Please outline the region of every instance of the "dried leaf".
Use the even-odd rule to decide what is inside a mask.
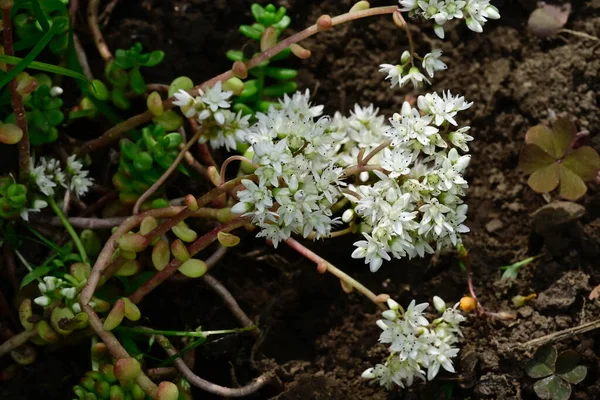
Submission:
[[[545,152],[538,146],[534,144],[526,144],[522,150],[520,154],[519,161],[519,166],[521,170],[527,174],[531,174],[540,169],[547,166],[552,163],[556,161],[555,159],[550,156]]]
[[[533,11],[528,20],[528,29],[538,37],[545,38],[556,34],[567,22],[571,9],[571,4],[569,3],[559,6],[541,3],[539,8]]]
[[[571,387],[569,384],[559,377],[553,375],[538,381],[534,385],[534,390],[538,396],[542,399],[561,400],[568,400],[571,394]]]
[[[573,121],[567,118],[561,118],[556,121],[553,125],[552,129],[553,139],[555,145],[555,149],[559,157],[564,157],[566,152],[571,146],[574,140],[577,133],[577,129]]]
[[[560,171],[559,164],[553,163],[549,165],[538,170],[531,174],[528,180],[528,185],[535,191],[539,193],[547,193],[553,190],[558,186],[560,177]]]
[[[581,177],[563,165],[561,164],[559,169],[560,189],[559,187],[560,196],[566,199],[571,201],[575,201],[583,196],[587,191],[587,187]]]
[[[599,285],[595,287],[594,287],[592,291],[590,292],[589,299],[592,300],[596,299],[600,297],[600,285]]]
[[[595,179],[600,168],[600,157],[596,151],[596,150],[589,146],[583,146],[568,154],[563,161],[563,165],[573,172],[581,177],[585,181],[589,181]]]
[[[528,375],[532,378],[542,378],[554,373],[554,370],[557,357],[557,351],[552,345],[547,345],[539,348],[536,352],[533,359],[527,362],[525,369]]]

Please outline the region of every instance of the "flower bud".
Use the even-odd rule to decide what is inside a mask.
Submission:
[[[154,267],[159,271],[161,271],[169,264],[171,255],[168,243],[161,239],[154,245],[152,252],[152,262]]]
[[[39,337],[43,340],[48,343],[54,343],[59,340],[59,336],[50,326],[45,320],[40,320],[36,325],[36,330]]]
[[[159,385],[157,393],[157,400],[178,400],[179,396],[179,391],[176,385],[171,382],[163,381]]]
[[[195,196],[189,194],[185,196],[184,201],[185,206],[189,208],[190,210],[194,212],[199,210],[199,206],[195,197]]]
[[[116,361],[114,368],[114,372],[115,376],[121,384],[121,386],[126,386],[132,383],[141,371],[141,366],[138,360],[134,358],[130,357],[128,358],[122,358]]]
[[[131,232],[129,232],[117,239],[117,243],[122,250],[139,253],[143,251],[147,247],[148,243],[146,238],[142,235]]]
[[[52,301],[49,297],[44,295],[36,298],[33,300],[35,304],[36,304],[42,307],[48,307],[52,302]]]
[[[180,266],[178,270],[184,275],[191,278],[197,278],[203,276],[207,271],[207,266],[205,262],[201,260],[195,259],[189,259]]]
[[[31,365],[35,360],[37,355],[36,351],[32,346],[28,345],[24,345],[10,352],[11,357],[14,361],[20,365]]]
[[[163,102],[162,104],[162,99],[159,93],[155,91],[153,91],[146,100],[146,104],[148,109],[153,115],[154,117],[158,117],[162,115],[164,111]]]
[[[446,303],[440,297],[436,296],[434,296],[433,299],[433,303],[434,307],[439,313],[443,313],[446,309]]]
[[[132,321],[136,321],[140,319],[141,317],[141,313],[139,309],[136,304],[133,303],[129,298],[125,297],[121,298],[124,304],[124,315],[128,320]]]
[[[487,14],[487,18],[492,19],[500,19],[500,16],[499,11],[496,7],[492,5],[488,5],[485,9],[485,11]]]
[[[306,59],[310,58],[311,54],[311,51],[296,43],[290,45],[290,49],[295,56],[301,59]]]
[[[359,173],[359,180],[362,182],[367,182],[369,179],[369,172],[365,171],[363,171]]]
[[[67,299],[71,300],[74,299],[74,298],[76,294],[76,289],[73,287],[67,287],[69,288],[64,288],[60,290],[60,294]]]
[[[397,319],[397,315],[396,311],[392,310],[387,310],[382,313],[383,318],[388,319],[386,320],[394,321]]]
[[[21,303],[19,307],[19,318],[23,327],[28,331],[34,330],[34,324],[29,320],[33,316],[32,307],[32,303],[30,299],[26,298]]]
[[[140,225],[140,232],[138,232],[142,235],[146,235],[148,234],[155,229],[158,225],[158,221],[154,217],[150,216],[146,216],[142,221]]]
[[[370,3],[367,1],[357,1],[359,2],[355,3],[349,11],[349,13],[354,13],[354,12],[366,10],[370,8]]]
[[[119,298],[115,303],[112,309],[106,318],[103,325],[103,330],[110,331],[119,326],[122,321],[125,314],[125,304],[123,300]]]
[[[477,307],[477,301],[473,298],[469,296],[465,296],[461,298],[460,302],[460,306],[461,310],[468,313],[476,309]]]
[[[411,57],[411,53],[407,50],[406,50],[402,53],[401,58],[401,63],[404,64],[408,63],[410,61]]]
[[[171,251],[174,257],[178,260],[182,262],[184,262],[190,259],[190,255],[186,247],[181,240],[177,239],[171,243]]]
[[[137,273],[141,270],[141,264],[136,260],[128,260],[122,265],[121,265],[115,273],[116,276],[122,276],[126,277],[135,275]]]
[[[237,77],[234,77],[229,79],[223,83],[223,87],[222,85],[223,90],[230,91],[235,95],[239,95],[243,92],[245,85],[243,81]]]
[[[260,43],[260,48],[262,52],[263,52],[274,46],[277,42],[278,33],[276,27],[270,26],[264,30],[261,36]]]
[[[390,298],[387,300],[387,304],[390,310],[392,310],[397,311],[400,307],[400,305],[394,300]]]
[[[233,247],[239,244],[240,242],[240,238],[230,233],[224,232],[220,231],[222,232],[218,232],[217,236],[219,243],[225,247]]]
[[[361,376],[364,379],[372,379],[376,377],[376,376],[374,373],[374,368],[369,368],[362,373]]]
[[[8,123],[4,124],[5,123],[0,123],[0,143],[9,144],[9,145],[16,144],[22,139],[23,135],[23,131],[17,126],[13,124]]]
[[[192,242],[196,240],[198,236],[196,232],[190,228],[184,221],[179,222],[179,223],[172,227],[172,232],[180,239],[185,242]]]
[[[343,213],[342,217],[342,221],[345,223],[349,223],[354,220],[355,216],[355,213],[353,209],[348,209]]]
[[[75,317],[74,313],[70,309],[66,307],[60,308],[62,307],[55,307],[52,311],[51,315],[50,320],[52,326],[55,331],[62,335],[67,335],[73,332],[71,330],[64,328],[64,323],[71,319]]]
[[[383,330],[386,330],[390,328],[385,324],[385,322],[383,320],[377,320],[376,323],[379,328]]]

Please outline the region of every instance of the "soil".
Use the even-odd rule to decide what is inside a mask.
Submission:
[[[375,307],[358,294],[346,294],[332,276],[317,274],[315,266],[283,246],[275,251],[249,233],[214,272],[263,331],[257,342],[251,335],[234,335],[210,341],[197,351],[195,371],[204,378],[227,386],[246,383],[264,371],[275,368],[279,382],[271,384],[249,399],[536,399],[531,380],[522,368],[533,353],[518,344],[600,318],[599,300],[588,300],[589,291],[600,282],[600,189],[591,183],[588,194],[579,202],[585,209],[583,217],[534,233],[532,214],[547,202],[527,187],[525,175],[516,168],[527,127],[564,115],[572,116],[581,130],[590,130],[590,144],[600,151],[600,44],[567,34],[541,41],[526,32],[526,21],[536,1],[495,0],[503,19],[488,22],[483,34],[474,34],[461,23],[449,23],[446,41],[437,40],[429,23],[414,24],[412,28],[418,52],[424,55],[432,46],[442,49],[449,68],[435,78],[432,90],[450,89],[475,104],[462,114],[475,137],[468,177],[469,233],[464,239],[472,257],[475,292],[487,311],[514,313],[515,319],[505,321],[472,316],[466,322],[455,374],[442,374],[433,384],[389,392],[360,380],[361,371],[383,359],[386,349],[378,343],[377,313]],[[146,49],[164,49],[167,61],[146,73],[147,81],[167,83],[178,75],[187,75],[198,83],[230,67],[223,55],[228,48],[239,48],[244,42],[236,27],[249,20],[250,0],[145,0],[138,2],[121,2],[105,32],[109,48],[116,49],[140,41]],[[327,113],[351,109],[354,103],[375,103],[388,116],[399,110],[405,97],[418,94],[389,89],[378,69],[378,64],[396,62],[408,44],[405,36],[388,17],[378,17],[343,25],[304,42],[314,55],[308,60],[297,62],[302,68],[301,87],[313,90],[315,102],[325,104]],[[427,260],[389,262],[373,275],[364,264],[350,258],[351,237],[308,244],[312,249],[378,293],[387,293],[401,303],[429,301],[434,294],[455,302],[468,292],[466,274],[460,270],[455,252],[447,251]],[[166,283],[141,304],[148,325],[158,328],[192,328],[221,329],[236,326],[236,322],[209,289],[198,283]],[[57,361],[55,356],[49,355],[30,369],[22,384],[34,385],[42,379],[47,399],[67,399],[67,386],[74,384],[85,367],[75,361]],[[573,387],[573,399],[600,399],[598,334],[594,331],[557,342],[558,349],[576,349],[589,371],[586,380]],[[335,15],[350,9],[353,1],[286,0],[279,3],[288,7],[294,30],[309,25],[323,13]],[[600,1],[574,1],[568,28],[600,37]],[[522,268],[517,281],[501,281],[499,267],[542,253],[540,259]],[[537,293],[538,299],[517,310],[511,303],[512,296]],[[0,398],[39,398],[21,386],[21,392],[11,388]],[[43,371],[59,370],[62,380],[49,378]],[[195,391],[196,398],[209,399],[218,398]],[[373,6],[391,3],[373,0]],[[88,42],[88,55],[96,54]],[[73,352],[87,351],[84,345]]]

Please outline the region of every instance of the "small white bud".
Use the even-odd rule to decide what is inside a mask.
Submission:
[[[489,19],[500,19],[500,16],[499,11],[495,6],[491,5],[489,5],[485,10]]]
[[[68,299],[72,299],[75,297],[76,291],[74,287],[69,287],[71,288],[64,288],[60,290],[61,295]]]
[[[434,27],[434,32],[440,39],[444,39],[445,35],[445,32],[443,26],[435,24]]]
[[[49,276],[45,277],[43,279],[46,285],[48,291],[52,291],[55,289],[58,282],[57,278]]]
[[[349,209],[345,211],[342,216],[342,221],[345,223],[349,223],[354,220],[355,216],[355,213],[353,209]]]
[[[401,62],[402,64],[406,64],[410,60],[411,56],[410,52],[407,50],[405,50],[402,54],[401,58]]]
[[[394,310],[395,311],[399,309],[400,307],[400,305],[394,300],[390,298],[390,299],[387,300],[387,304],[390,310]]]
[[[35,303],[40,306],[45,307],[49,306],[51,302],[51,299],[47,296],[41,296],[34,299],[34,303]]]
[[[47,286],[43,283],[41,281],[38,285],[38,287],[39,291],[43,294],[47,292],[48,290]]]
[[[53,98],[54,97],[61,95],[63,93],[63,89],[62,88],[58,86],[55,86],[50,89],[50,94]]]
[[[388,324],[387,326],[383,320],[377,320],[377,322],[376,323],[379,328],[383,330],[387,330],[389,328]]]
[[[369,179],[369,173],[367,171],[363,171],[359,174],[359,178],[361,182],[367,182]]]
[[[443,313],[446,309],[446,305],[444,301],[440,297],[436,296],[434,296],[433,299],[433,303],[434,307],[439,313]]]
[[[80,313],[82,311],[81,308],[80,304],[78,303],[74,303],[72,306],[72,311],[75,313]]]
[[[396,311],[392,310],[387,310],[382,313],[382,315],[383,317],[388,320],[393,321],[397,319],[397,315]]]
[[[362,373],[361,377],[364,379],[372,379],[376,377],[374,373],[374,368],[369,368]]]

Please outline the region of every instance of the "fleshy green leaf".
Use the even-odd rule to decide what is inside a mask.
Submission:
[[[568,350],[561,353],[558,357],[556,363],[556,374],[568,382],[576,384],[584,380],[587,374],[587,367],[578,365],[580,361],[580,357],[578,353],[572,350]]]
[[[521,170],[527,174],[531,174],[540,169],[543,168],[556,161],[556,160],[546,153],[543,149],[538,146],[534,144],[526,144],[522,150],[520,154],[519,161],[519,166]]]
[[[145,67],[152,67],[157,65],[162,62],[165,56],[164,52],[160,50],[155,50],[150,53],[149,56],[148,60],[143,64]]]
[[[600,157],[594,148],[588,146],[584,146],[577,149],[566,156],[562,163],[567,168],[579,176],[585,181],[589,181],[595,179],[600,169]]]
[[[234,61],[239,61],[243,60],[244,56],[242,51],[236,50],[229,50],[226,54],[226,56],[229,60]]]
[[[587,191],[587,187],[585,183],[581,177],[560,163],[559,173],[560,181],[560,196],[568,200],[574,201],[582,197]]]
[[[257,29],[247,25],[241,25],[239,29],[240,33],[249,38],[256,40],[260,40],[262,33],[261,31]]]
[[[536,352],[533,359],[527,362],[525,369],[528,375],[532,378],[540,378],[545,377],[553,373],[557,357],[557,351],[552,345],[547,345],[539,348]]]
[[[547,193],[553,190],[558,186],[560,178],[560,169],[558,163],[553,163],[536,171],[532,173],[528,180],[528,185],[535,191],[539,193]]]
[[[571,387],[569,384],[559,377],[553,375],[538,381],[534,385],[534,390],[538,396],[542,399],[559,400],[568,400],[571,394]]]

